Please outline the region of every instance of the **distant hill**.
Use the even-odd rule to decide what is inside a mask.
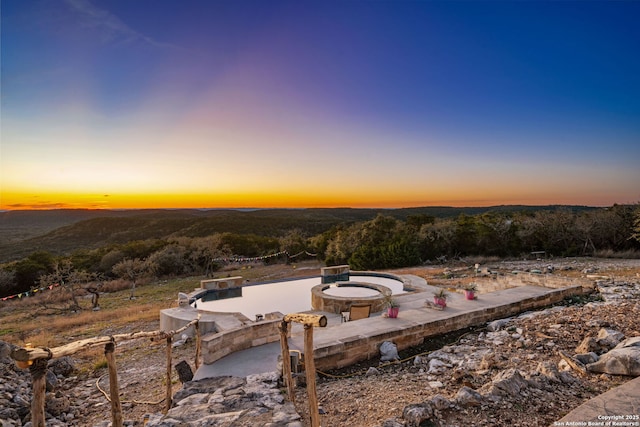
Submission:
[[[423,207],[396,209],[368,209],[336,208],[235,210],[231,209],[201,209],[99,210],[70,210],[14,211],[0,212],[0,263],[19,259],[39,250],[43,250],[56,254],[65,254],[81,248],[95,248],[110,244],[154,238],[166,238],[172,236],[200,237],[222,232],[278,237],[293,229],[299,229],[311,235],[319,234],[337,225],[370,220],[380,213],[403,220],[412,215],[422,214],[437,217],[455,217],[461,214],[474,215],[486,212],[514,212],[565,209],[576,211],[594,209],[583,206],[512,206],[454,208],[450,207]]]

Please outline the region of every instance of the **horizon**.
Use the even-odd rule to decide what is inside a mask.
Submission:
[[[290,209],[345,207],[379,209],[438,206],[461,207],[572,205],[600,207],[640,202],[640,57],[638,51],[640,2],[515,2],[373,2],[215,1],[186,0],[181,2],[66,0],[2,1],[1,26],[1,81],[0,210],[103,209]]]
[[[220,207],[194,207],[190,208],[158,207],[130,208],[71,208],[63,207],[59,208],[15,209],[0,209],[0,213],[13,212],[52,211],[114,211],[158,210],[194,210],[201,211],[224,210],[247,211],[270,210],[294,210],[317,209],[352,209],[375,210],[425,209],[431,208],[438,209],[486,209],[508,207],[539,208],[554,207],[581,208],[591,208],[595,209],[606,208],[618,205],[635,205],[640,204],[640,202],[625,204],[616,204],[606,206],[584,205],[568,205],[560,204],[538,205],[503,204],[499,205],[475,206],[454,206],[440,205],[418,206],[390,207],[353,207],[347,206],[317,207],[313,206],[309,207],[232,207],[228,208]]]

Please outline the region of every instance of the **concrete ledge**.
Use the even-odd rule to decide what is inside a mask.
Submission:
[[[167,332],[181,328],[190,322],[196,319],[199,313],[201,316],[199,324],[200,335],[216,332],[217,328],[215,320],[215,316],[211,313],[200,311],[192,307],[188,306],[186,307],[178,307],[166,309],[160,311],[160,330]],[[191,337],[195,336],[195,328],[190,326],[184,333]]]
[[[640,376],[589,400],[572,411],[551,426],[590,425],[640,425],[640,419],[638,417],[640,414]],[[621,424],[616,424],[611,422],[616,422]]]
[[[243,278],[240,276],[235,276],[233,277],[215,279],[200,280],[201,289],[210,290],[216,290],[234,288],[243,286]]]

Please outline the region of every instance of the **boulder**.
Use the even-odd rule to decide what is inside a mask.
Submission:
[[[459,405],[464,406],[480,406],[483,400],[483,396],[477,391],[469,387],[464,386],[457,392],[456,397],[456,401]]]
[[[438,410],[444,410],[450,408],[452,404],[447,398],[440,394],[437,394],[431,398],[431,402],[434,408]]]
[[[72,358],[68,356],[65,356],[57,359],[50,360],[48,364],[48,368],[57,376],[67,377],[71,375],[76,369],[75,364]]]
[[[560,374],[557,367],[550,361],[543,361],[538,364],[536,371],[543,375],[547,377],[553,382],[561,382],[560,378]]]
[[[425,402],[424,403],[414,404],[409,405],[404,408],[402,417],[405,421],[406,427],[418,427],[424,424],[422,423],[431,419],[433,415],[433,409],[429,403]]]
[[[640,337],[633,337],[619,343],[615,348],[601,356],[597,362],[591,363],[586,366],[587,371],[592,372],[605,373],[615,375],[640,376]]]
[[[389,341],[385,341],[380,345],[381,360],[382,362],[387,361],[394,361],[400,359],[398,353],[397,348],[395,344]]]
[[[488,394],[499,396],[513,396],[518,395],[530,385],[517,369],[511,368],[499,373],[493,378],[491,383],[488,384],[482,387],[487,388]]]

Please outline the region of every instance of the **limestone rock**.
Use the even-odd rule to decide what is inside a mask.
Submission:
[[[70,407],[70,402],[68,398],[64,396],[57,397],[52,395],[48,394],[45,400],[45,407],[47,412],[56,417],[57,417],[69,411]]]
[[[452,404],[447,398],[440,394],[437,394],[431,398],[431,402],[434,408],[438,410],[444,410],[449,408]]]
[[[444,362],[439,359],[432,359],[429,363],[429,368],[428,373],[433,374],[438,374],[444,372],[446,369],[451,367],[452,366]]]
[[[527,380],[521,375],[520,371],[514,368],[510,368],[497,374],[488,385],[482,386],[488,388],[488,394],[502,396],[513,396],[519,394],[529,386]]]
[[[183,389],[174,395],[174,406],[162,417],[150,417],[147,426],[152,427],[181,427],[187,425],[196,427],[223,426],[231,426],[246,427],[256,425],[291,427],[300,426],[300,417],[292,403],[284,401],[284,397],[278,386],[279,374],[272,372],[240,378],[227,376],[223,377],[208,378],[198,381],[184,382]]]
[[[619,375],[640,376],[640,337],[635,337],[626,340],[617,345],[615,348],[601,356],[599,360],[586,366],[587,371]]]
[[[457,392],[456,397],[456,401],[459,405],[466,406],[480,406],[483,400],[483,396],[477,391],[469,387],[464,386]]]
[[[590,353],[578,354],[574,355],[574,358],[583,364],[587,365],[588,364],[596,362],[599,360],[599,356],[596,353],[592,352],[588,352]]]
[[[379,370],[374,367],[370,367],[367,371],[365,375],[365,376],[369,377],[370,376],[379,375]]]
[[[547,377],[554,382],[560,382],[560,374],[556,366],[551,362],[549,361],[539,362],[536,371]]]
[[[597,353],[601,351],[601,346],[597,342],[596,338],[592,337],[585,337],[579,345],[575,349],[575,354],[584,354],[593,352]]]
[[[608,350],[613,348],[621,342],[624,338],[624,334],[618,331],[611,329],[605,328],[601,328],[598,333],[596,340],[598,345]]]
[[[399,357],[396,345],[390,341],[386,341],[381,344],[380,349],[381,356],[380,361],[384,362],[387,361],[392,361],[399,360]]]
[[[418,427],[422,425],[422,423],[430,419],[433,415],[433,409],[429,403],[425,402],[423,403],[415,404],[411,404],[405,407],[402,416],[405,421],[407,427]]]
[[[401,422],[394,418],[392,418],[384,421],[381,427],[402,427],[406,426]]]
[[[487,326],[487,330],[493,332],[499,331],[500,330],[506,327],[507,324],[509,323],[510,319],[500,319],[488,323]]]
[[[48,368],[57,376],[67,377],[71,375],[76,369],[75,364],[73,360],[70,356],[65,356],[60,358],[51,360],[48,364]]]

